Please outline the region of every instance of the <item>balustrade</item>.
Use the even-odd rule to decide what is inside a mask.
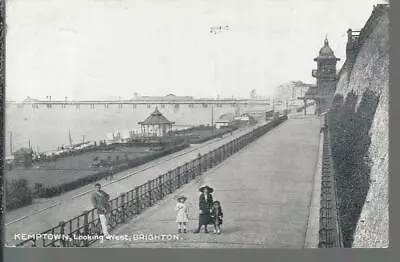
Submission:
[[[177,189],[186,184],[198,176],[200,176],[209,168],[211,168],[224,160],[275,126],[286,120],[288,116],[284,116],[280,118],[247,133],[203,155],[199,154],[196,158],[152,180],[147,181],[146,183],[118,196],[110,201],[111,207],[111,211],[108,222],[111,230],[119,224],[125,223],[131,218],[139,214],[148,207],[150,207],[167,195],[172,193]],[[87,247],[96,241],[96,238],[90,239],[87,236],[95,236],[101,234],[101,225],[98,217],[95,213],[95,209],[91,209],[78,216],[71,219],[65,222],[61,221],[58,225],[40,234],[54,234],[67,235],[73,240],[61,239],[37,239],[32,237],[17,244],[18,248],[27,246],[34,247]],[[86,236],[85,238],[73,238],[74,234],[76,236]]]

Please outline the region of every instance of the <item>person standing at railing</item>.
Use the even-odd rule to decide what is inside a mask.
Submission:
[[[107,227],[107,216],[110,212],[111,207],[110,209],[109,195],[101,189],[101,185],[98,183],[95,184],[96,191],[93,194],[91,199],[93,204],[94,208],[96,208],[101,223],[103,234],[106,238],[110,236],[109,235]]]

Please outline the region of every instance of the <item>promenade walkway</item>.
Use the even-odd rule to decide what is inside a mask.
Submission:
[[[15,241],[14,234],[29,234],[41,232],[57,225],[60,221],[64,221],[72,218],[91,208],[90,194],[94,188],[93,183],[59,196],[25,207],[7,213],[5,224],[5,236],[7,244],[13,244],[20,241]],[[255,127],[249,127],[234,131],[232,135],[228,134],[221,138],[214,139],[201,144],[192,145],[188,148],[125,171],[114,175],[114,180],[111,182],[103,180],[99,181],[103,186],[103,189],[109,193],[111,198],[117,197],[122,193],[130,190],[139,185],[146,183],[147,181],[173,169],[180,165],[197,157],[199,153],[204,154],[236,138]]]
[[[315,172],[317,162],[319,146],[320,121],[317,117],[296,115],[258,139],[214,168],[206,172],[202,177],[202,181],[194,181],[184,186],[179,190],[154,206],[148,209],[128,223],[117,228],[111,233],[118,235],[152,234],[156,235],[177,233],[174,207],[176,203],[176,196],[183,194],[188,197],[187,201],[191,208],[188,234],[180,234],[180,239],[167,241],[163,240],[108,240],[96,242],[92,247],[117,247],[180,248],[304,248],[313,196]],[[210,233],[192,234],[197,227],[199,186],[204,183],[208,184],[215,189],[214,199],[221,201],[224,213],[224,222],[221,236]]]

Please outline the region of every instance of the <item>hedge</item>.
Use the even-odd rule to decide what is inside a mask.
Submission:
[[[108,171],[102,171],[97,173],[84,177],[78,179],[71,182],[64,183],[60,185],[52,187],[45,188],[41,188],[41,190],[35,193],[39,193],[39,197],[43,197],[47,198],[59,195],[65,192],[73,190],[80,187],[94,182],[104,178],[110,175]],[[151,153],[151,154],[128,161],[125,160],[121,160],[119,165],[115,167],[114,171],[115,173],[120,172],[124,170],[129,169],[153,160],[161,157],[181,150],[190,147],[188,143],[183,144],[171,147],[162,151]]]

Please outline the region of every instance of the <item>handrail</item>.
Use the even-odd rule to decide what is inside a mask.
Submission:
[[[338,211],[338,200],[335,179],[335,172],[332,159],[332,154],[328,127],[326,115],[324,115],[323,138],[323,160],[321,174],[322,172],[321,183],[321,190],[320,213],[320,220],[319,241],[318,248],[343,248],[343,242]]]
[[[108,221],[110,231],[114,229],[119,225],[124,223],[129,219],[140,214],[146,209],[165,197],[165,196],[174,192],[182,186],[202,175],[207,170],[217,165],[244,147],[276,126],[287,120],[288,116],[281,116],[281,117],[256,128],[225,144],[203,155],[198,154],[198,157],[143,184],[111,200],[110,199],[111,211]],[[24,240],[16,245],[18,247],[86,247],[96,242],[101,231],[101,225],[95,207],[65,222],[61,221],[58,225],[39,234],[40,238],[33,235],[26,236]]]
[[[346,67],[351,71],[355,62],[357,56],[360,50],[372,32],[379,20],[386,12],[386,9],[390,6],[383,4],[374,5],[373,11],[364,26],[360,31],[352,31],[350,28],[348,31],[348,41],[346,51],[346,60],[342,68]]]

